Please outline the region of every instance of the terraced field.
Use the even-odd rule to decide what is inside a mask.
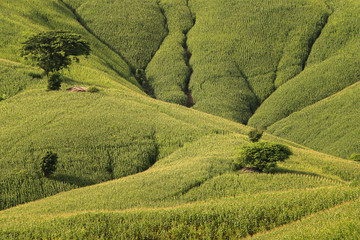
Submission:
[[[237,239],[241,238],[278,239],[357,239],[360,166],[358,162],[342,159],[360,150],[359,59],[360,2],[354,0],[268,0],[264,1],[236,0],[135,0],[131,1],[105,0],[61,0],[8,1],[0,1],[0,239]],[[62,72],[64,82],[60,91],[46,91],[46,79],[40,70],[21,59],[18,51],[22,42],[35,32],[65,29],[82,35],[91,44],[92,54]],[[281,163],[269,173],[244,173],[235,169],[233,161],[239,146],[250,143],[247,136],[250,126],[268,126],[262,141],[280,142],[289,146],[294,153],[287,161]],[[49,149],[59,155],[58,169],[49,179],[40,175],[39,160]],[[64,91],[67,87],[92,85],[100,89],[100,93],[73,93]]]

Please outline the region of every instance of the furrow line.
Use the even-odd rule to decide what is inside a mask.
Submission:
[[[76,9],[74,9],[69,5],[62,0],[59,0],[59,2],[63,4],[66,8],[70,10],[73,14],[78,23],[91,35],[108,48],[115,53],[131,68],[129,62],[122,56],[120,52],[117,51],[112,47],[104,41],[99,38],[87,25],[80,15],[76,12]],[[117,74],[121,77],[125,79],[127,79],[127,77],[123,74],[112,67],[111,66],[107,66],[109,67]]]
[[[308,53],[304,60],[302,67],[302,70],[304,70],[307,64],[307,62],[311,54],[313,46],[314,46],[317,41],[320,37],[323,30],[326,26],[328,22],[330,15],[325,15],[324,23],[323,24],[319,30],[319,31],[316,32],[314,38],[312,39],[310,39],[309,44]]]

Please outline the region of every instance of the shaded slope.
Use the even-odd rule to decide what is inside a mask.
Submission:
[[[334,94],[360,80],[359,55],[360,40],[360,21],[358,17],[360,13],[360,4],[356,1],[348,1],[345,3],[341,1],[334,1],[334,12],[329,18],[327,24],[322,31],[321,34],[313,46],[305,68],[301,73],[281,86],[268,98],[263,103],[249,121],[249,124],[253,126],[269,126],[292,113]]]
[[[32,88],[38,85],[44,86],[45,80],[41,79],[41,74],[42,72],[37,69],[34,69],[20,64],[15,62],[9,62],[5,60],[0,59],[0,95],[1,97],[4,93],[7,98],[11,97],[15,95],[21,91],[27,88]]]
[[[67,0],[63,1],[76,10],[77,14],[81,17],[83,23],[100,39],[110,46],[116,52],[123,56],[135,73],[135,69],[144,69],[150,61],[166,35],[167,36],[166,21],[156,0],[130,0],[122,1],[90,0],[83,1]]]
[[[359,100],[360,92],[360,83],[357,83],[352,86],[347,88],[340,92],[330,97],[316,103],[298,112],[293,113],[288,117],[272,125],[268,130],[272,134],[289,139],[317,150],[347,158],[353,153],[359,151],[360,147],[360,141],[358,137],[360,133],[360,104]]]
[[[194,70],[190,84],[195,102],[194,108],[240,122],[246,123],[260,104],[280,85],[301,71],[306,60],[312,44],[325,24],[330,11],[325,4],[319,4],[312,1],[267,1],[263,2],[245,1],[232,1],[222,2],[209,0],[205,2],[201,1],[190,1],[190,6],[197,20],[196,24],[188,36],[189,48],[193,54],[190,62]]]
[[[189,61],[191,54],[188,49],[187,44],[187,34],[194,24],[191,12],[186,1],[160,1],[159,5],[162,9],[167,20],[167,25],[169,32],[167,36],[146,69],[146,74],[148,79],[154,90],[155,95],[157,99],[186,106],[189,102],[188,96],[189,92],[188,88],[192,70]]]

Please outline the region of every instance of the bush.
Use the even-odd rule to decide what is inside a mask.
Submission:
[[[48,151],[44,157],[42,158],[41,165],[41,169],[44,176],[47,177],[51,175],[56,170],[56,166],[58,157],[57,154],[52,152],[53,151]]]
[[[360,161],[360,153],[355,153],[351,154],[351,155],[349,159],[355,161]]]
[[[246,146],[242,146],[237,155],[235,159],[235,163],[238,168],[249,167],[258,169],[260,171],[267,171],[270,169],[275,167],[277,162],[283,161],[289,157],[292,153],[290,149],[286,146],[279,144],[275,143],[263,142],[257,142]]]
[[[90,86],[86,91],[91,93],[95,93],[101,91],[95,86]]]
[[[54,73],[52,74],[51,74],[48,80],[48,84],[47,88],[49,91],[54,90],[58,90],[60,89],[62,80],[61,81],[60,74],[58,73]]]
[[[257,129],[250,130],[248,134],[249,138],[251,142],[258,142],[262,136],[264,131],[260,129],[257,128]]]

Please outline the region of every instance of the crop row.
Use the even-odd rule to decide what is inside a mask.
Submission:
[[[303,217],[359,197],[359,193],[356,189],[337,187],[321,188],[308,191],[290,191],[278,193],[267,193],[258,195],[204,202],[164,209],[137,210],[120,212],[93,212],[56,217],[52,220],[35,221],[30,225],[11,225],[3,229],[0,235],[8,239],[17,238],[70,238],[84,239],[88,238],[111,239],[188,239],[192,238],[201,239],[236,239],[274,228],[278,226],[298,220]]]

